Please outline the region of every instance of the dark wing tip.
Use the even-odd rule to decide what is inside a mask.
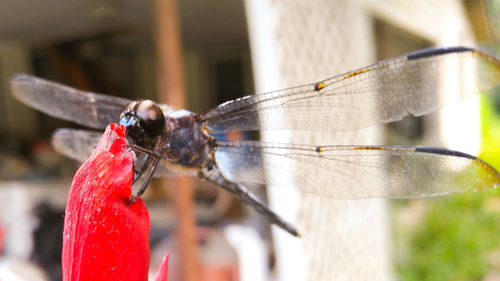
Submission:
[[[465,158],[471,160],[476,165],[482,169],[488,177],[489,181],[491,185],[488,185],[487,188],[495,187],[500,185],[500,173],[492,166],[479,158],[463,152],[445,149],[444,148],[426,147],[418,147],[414,150],[417,152],[437,154],[448,156],[451,156]]]
[[[431,48],[420,50],[407,54],[406,57],[407,60],[415,60],[423,58],[427,58],[435,56],[443,55],[453,53],[464,53],[468,52],[474,55],[480,56],[494,62],[496,67],[500,67],[500,61],[495,55],[476,49],[468,47],[458,46],[452,47],[443,47]]]
[[[415,150],[416,152],[420,152],[437,154],[467,158],[473,160],[479,159],[476,157],[463,152],[434,147],[418,147]]]
[[[440,55],[451,53],[455,53],[466,52],[475,51],[475,49],[467,47],[457,46],[455,47],[448,47],[430,48],[417,51],[407,54],[407,58],[408,60],[412,60]]]

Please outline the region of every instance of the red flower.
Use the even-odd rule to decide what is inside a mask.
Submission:
[[[1,255],[3,245],[3,241],[4,237],[3,231],[0,223],[0,253]],[[164,279],[165,281],[167,280],[165,279]]]
[[[1,222],[0,224],[0,253],[1,255],[3,244],[4,236],[3,231],[1,226]]]
[[[169,254],[167,253],[164,257],[161,263],[156,276],[155,279],[155,281],[167,281],[168,270],[168,266]]]
[[[130,148],[126,147],[125,128],[112,123],[106,130],[90,159],[83,164],[75,175],[68,198],[65,217],[62,260],[63,272],[63,280],[67,281],[80,280],[131,280],[136,281],[147,280],[150,256],[149,239],[150,221],[148,212],[142,200],[133,196],[131,186],[133,178],[135,155]]]

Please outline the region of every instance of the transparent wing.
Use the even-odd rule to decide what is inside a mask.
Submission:
[[[51,141],[52,145],[57,152],[77,161],[84,162],[91,156],[92,152],[102,136],[103,132],[85,130],[81,130],[65,128],[62,128],[57,130],[53,133]]]
[[[462,47],[436,48],[423,50],[387,60],[313,84],[258,95],[248,96],[222,104],[201,116],[206,128],[213,133],[227,133],[233,131],[270,130],[339,131],[358,129],[379,123],[397,121],[408,115],[421,116],[439,109],[452,102],[463,99],[493,87],[500,83],[500,61],[494,57],[476,50]]]
[[[131,101],[126,99],[77,90],[57,83],[24,74],[20,74],[11,79],[11,87],[13,95],[20,101],[27,105],[51,116],[58,118],[67,120],[82,125],[98,129],[104,129],[108,124],[118,121],[119,115],[124,106]]]
[[[252,184],[257,183],[281,186],[294,182],[302,191],[326,197],[347,199],[376,197],[391,198],[406,198],[425,197],[481,190],[496,187],[500,182],[500,175],[495,169],[479,159],[464,153],[438,148],[395,146],[302,146],[286,144],[281,145],[248,141],[244,142],[219,142],[215,152],[217,166],[224,177],[233,182],[244,184]]]

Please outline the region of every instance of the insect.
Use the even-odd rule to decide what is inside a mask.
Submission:
[[[285,185],[282,174],[291,172],[299,189],[305,192],[333,198],[414,198],[482,190],[497,186],[500,181],[500,174],[484,161],[465,153],[439,148],[413,146],[323,145],[277,143],[267,139],[228,140],[227,135],[263,131],[281,131],[329,132],[355,130],[376,124],[397,121],[408,115],[421,116],[439,109],[453,101],[463,99],[496,86],[500,81],[500,61],[495,57],[474,49],[462,47],[426,49],[379,62],[369,66],[315,83],[263,94],[247,96],[226,102],[203,114],[197,114],[184,110],[175,110],[169,106],[148,100],[131,101],[126,99],[77,90],[60,84],[24,74],[17,75],[11,81],[13,95],[22,102],[49,115],[100,130],[112,122],[118,122],[127,128],[127,137],[138,155],[138,168],[136,178],[142,177],[145,183],[137,195],[141,195],[152,176],[161,177],[179,175],[199,177],[227,190],[265,216],[268,220],[294,235],[298,235],[295,228],[269,209],[264,202],[252,193],[246,186],[256,184]],[[60,129],[53,134],[53,144],[57,150],[77,160],[86,160],[100,136],[99,132],[86,130]],[[443,94],[442,82],[450,85],[454,96],[445,100],[440,98]]]

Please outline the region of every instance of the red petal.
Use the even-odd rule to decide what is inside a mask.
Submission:
[[[107,129],[89,160],[82,165],[75,175],[68,199],[65,217],[62,264],[63,268],[63,280],[131,280],[135,281],[146,280],[149,266],[150,251],[148,239],[150,226],[149,216],[144,204],[140,198],[130,202],[135,157],[132,151],[126,146],[125,131],[124,127],[112,123]]]
[[[4,236],[3,230],[1,226],[1,222],[0,224],[0,254],[1,254],[3,246]]]
[[[167,253],[164,257],[159,268],[155,278],[155,281],[167,281],[168,273],[168,267],[169,253]]]

